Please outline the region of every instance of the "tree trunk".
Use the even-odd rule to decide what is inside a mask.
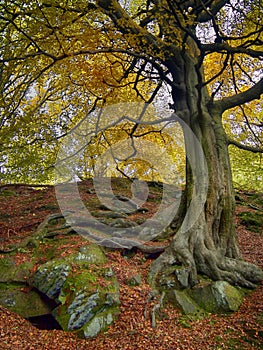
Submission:
[[[239,251],[234,222],[235,203],[227,140],[222,124],[221,112],[217,110],[208,101],[207,91],[198,89],[198,78],[194,58],[183,56],[182,65],[178,65],[178,56],[176,62],[169,62],[168,66],[173,75],[175,86],[173,92],[174,104],[176,108],[176,112],[189,126],[199,142],[202,146],[203,152],[207,165],[208,180],[206,198],[204,201],[197,199],[204,194],[204,185],[195,176],[202,176],[202,167],[199,163],[198,154],[185,134],[187,161],[187,179],[185,198],[186,202],[182,206],[185,210],[184,219],[174,236],[169,247],[153,264],[149,276],[149,282],[157,286],[163,278],[167,271],[171,272],[171,265],[181,265],[180,270],[184,267],[185,274],[187,278],[187,285],[192,286],[198,283],[198,274],[203,274],[214,280],[225,280],[232,284],[252,288],[263,279],[263,273],[259,268],[252,264],[243,261]],[[195,159],[189,165],[189,152]],[[193,167],[201,167],[197,173]],[[195,217],[194,222],[189,222],[193,216]]]

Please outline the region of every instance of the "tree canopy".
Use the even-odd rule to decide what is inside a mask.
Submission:
[[[170,55],[177,55],[178,49],[191,47],[193,56],[200,51],[196,70],[203,66],[205,70],[204,78],[199,74],[198,90],[208,87],[211,99],[222,109],[226,109],[224,120],[230,143],[241,148],[261,152],[262,148],[262,101],[255,101],[244,107],[243,103],[259,97],[262,89],[262,1],[253,1],[118,1],[82,1],[77,3],[66,1],[0,1],[0,23],[2,35],[1,54],[1,126],[0,130],[1,150],[1,176],[4,181],[14,180],[39,182],[52,180],[52,169],[59,141],[75,123],[87,115],[97,106],[102,107],[106,104],[141,100],[149,102],[155,99],[167,100],[173,84],[169,70],[165,66],[165,62]],[[241,167],[237,152],[230,148],[237,182],[243,185],[247,170]],[[256,154],[253,159],[255,176],[249,181],[255,184],[261,182],[262,158]]]

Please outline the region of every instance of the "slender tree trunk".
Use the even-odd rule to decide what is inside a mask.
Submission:
[[[200,166],[197,151],[190,148],[192,144],[186,141],[186,154],[191,153],[195,159],[190,165],[187,161],[187,181],[184,206],[185,215],[167,250],[153,263],[149,276],[151,284],[158,284],[166,275],[171,273],[171,266],[180,266],[180,270],[184,269],[184,281],[187,277],[187,285],[192,286],[198,283],[198,274],[204,274],[215,280],[224,280],[233,284],[253,288],[263,279],[262,271],[256,266],[243,261],[239,251],[234,222],[235,203],[227,140],[222,124],[220,111],[215,110],[212,104],[209,105],[206,91],[203,89],[198,91],[198,76],[196,72],[194,59],[189,56],[182,59],[182,66],[178,66],[178,61],[169,63],[169,67],[173,74],[175,85],[173,96],[177,114],[187,123],[202,146],[207,166],[208,181],[206,199],[202,201],[195,200],[203,190],[191,167]],[[189,222],[193,216],[195,217],[194,222]]]

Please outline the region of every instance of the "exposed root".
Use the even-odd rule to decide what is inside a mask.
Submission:
[[[170,247],[157,259],[153,262],[149,275],[148,280],[151,286],[154,287],[158,286],[160,278],[168,271],[169,266],[178,264],[178,269],[180,269],[182,264],[185,271],[188,271],[188,287],[192,287],[199,282],[198,275],[205,275],[215,281],[218,280],[224,280],[235,286],[239,286],[254,289],[263,279],[263,271],[258,267],[252,264],[239,259],[230,258],[223,255],[221,250],[210,250],[199,245],[194,249],[194,253],[191,253],[190,250],[178,245],[176,251],[174,244],[172,248]]]
[[[156,314],[160,312],[160,311],[163,306],[164,298],[166,293],[163,291],[161,295],[160,294],[159,299],[157,302],[153,307],[150,312],[151,322],[152,328],[156,328]],[[158,295],[158,292],[154,290],[154,291],[151,292],[148,297],[147,302],[148,303],[154,299],[156,299]],[[146,305],[144,313],[144,317],[147,318],[148,316],[148,310],[147,305]]]

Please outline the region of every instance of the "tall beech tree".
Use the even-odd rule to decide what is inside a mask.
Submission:
[[[129,86],[135,94],[127,94],[123,101],[138,98],[150,103],[154,100],[162,86],[166,86],[170,95],[172,109],[190,128],[202,146],[208,169],[208,189],[205,203],[194,224],[183,230],[181,225],[191,202],[197,191],[192,169],[187,160],[186,165],[186,188],[179,212],[178,226],[175,230],[169,246],[152,265],[149,278],[152,284],[158,284],[160,276],[165,274],[169,265],[177,262],[185,268],[189,287],[198,283],[198,274],[204,274],[215,280],[225,280],[233,284],[253,288],[263,277],[259,268],[242,260],[235,231],[234,218],[235,203],[228,149],[229,144],[255,152],[262,152],[262,137],[251,138],[248,143],[228,138],[222,123],[223,113],[234,108],[241,108],[252,133],[260,135],[262,120],[250,125],[243,105],[260,98],[263,91],[262,64],[263,56],[263,6],[261,0],[170,0],[124,1],[119,0],[75,1],[8,1],[0,0],[1,13],[0,17],[3,40],[1,47],[1,88],[3,113],[1,117],[2,129],[12,126],[13,122],[36,114],[45,105],[41,111],[57,118],[57,125],[68,125],[74,122],[75,115],[82,116],[95,106],[99,106],[106,101],[119,102],[123,86]],[[30,97],[40,85],[37,106],[29,107]],[[147,80],[152,88],[146,94],[142,93],[142,84]],[[43,132],[37,135],[37,142],[41,139],[48,141]],[[60,107],[56,110],[51,108],[58,99]],[[48,134],[56,138],[57,127]],[[109,91],[115,95],[114,99],[110,100]],[[118,65],[118,73],[113,71]]]

